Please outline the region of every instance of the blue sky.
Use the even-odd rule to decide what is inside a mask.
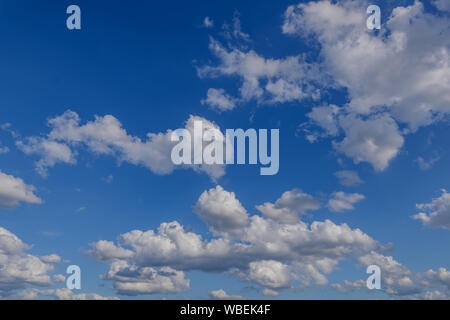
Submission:
[[[5,48],[0,54],[0,174],[0,265],[0,295],[4,298],[92,298],[111,297],[144,299],[271,298],[299,299],[396,298],[447,298],[450,291],[447,246],[450,240],[450,197],[446,191],[450,177],[448,114],[450,110],[449,9],[447,1],[376,1],[382,12],[380,32],[366,29],[366,1],[289,1],[166,2],[78,1],[81,12],[81,30],[66,29],[68,2],[11,1],[0,4],[0,33]],[[201,170],[175,167],[170,163],[168,131],[185,127],[191,115],[216,124],[223,131],[228,128],[280,129],[280,171],[274,176],[259,176],[259,165],[229,165],[218,176]],[[68,292],[59,277],[71,263],[82,269],[82,290]],[[365,290],[366,265],[378,264],[382,271],[382,291]],[[231,223],[232,229],[209,222],[211,218]],[[161,224],[173,222],[173,231],[157,231]],[[210,247],[219,242],[226,248],[223,253]],[[280,217],[283,212],[291,217],[288,223]],[[352,179],[342,182],[338,172]]]

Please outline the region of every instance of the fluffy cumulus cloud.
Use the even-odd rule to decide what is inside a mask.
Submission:
[[[364,280],[360,279],[359,280],[353,281],[344,280],[342,284],[334,284],[330,285],[336,290],[343,293],[347,293],[360,290],[366,288],[366,283]]]
[[[229,192],[225,190],[219,185],[216,188],[205,191],[199,198],[195,207],[194,210],[200,217],[204,221],[213,229],[216,231],[231,231],[244,228],[249,222],[249,217],[247,212],[233,192]]]
[[[336,84],[349,92],[349,103],[343,107],[351,116],[344,124],[337,122],[346,131],[346,135],[362,133],[361,140],[354,135],[349,141],[337,145],[338,149],[357,162],[367,161],[373,164],[376,169],[383,170],[391,159],[396,156],[403,142],[394,121],[404,124],[412,131],[421,126],[431,124],[450,111],[449,45],[450,39],[448,32],[450,21],[446,16],[434,16],[425,12],[420,0],[409,6],[395,8],[378,35],[365,28],[365,11],[359,9],[367,4],[363,0],[358,3],[347,1],[333,3],[326,1],[318,1],[291,6],[286,10],[283,31],[286,34],[313,38],[320,43],[323,62]],[[362,121],[358,115],[366,116],[378,112],[384,108],[390,114],[369,123]],[[315,119],[327,132],[336,131],[330,119],[321,123]],[[360,128],[360,124],[367,124],[371,127],[366,131]],[[360,152],[352,150],[352,146],[360,146]],[[387,135],[383,137],[381,130],[387,129]],[[441,0],[434,3],[442,7]],[[353,126],[359,127],[349,132]],[[381,153],[378,158],[375,150]]]
[[[382,285],[388,294],[396,296],[403,296],[412,295],[420,293],[422,289],[414,278],[413,273],[406,267],[397,261],[391,256],[386,256],[376,252],[372,252],[363,256],[358,259],[362,266],[367,267],[371,265],[376,265],[380,267],[382,276]]]
[[[206,28],[211,28],[215,25],[214,24],[213,20],[209,17],[208,16],[204,18],[203,22],[203,26]]]
[[[114,284],[113,287],[119,294],[127,295],[152,294],[158,293],[162,294],[175,293],[185,291],[190,288],[190,281],[185,279],[184,272],[175,270],[169,267],[163,267],[158,270],[150,267],[141,267],[131,264],[127,261],[123,260],[116,260],[111,264],[107,273],[101,277],[101,279],[108,280],[112,280]]]
[[[328,202],[328,208],[333,211],[337,212],[341,212],[347,210],[353,210],[354,208],[354,204],[364,199],[365,197],[364,195],[356,193],[346,193],[341,191],[339,192],[334,192]]]
[[[46,263],[58,264],[61,263],[62,260],[60,256],[56,254],[50,254],[52,255],[42,256],[40,258],[41,260]]]
[[[50,274],[54,268],[52,264],[45,261],[46,257],[40,258],[27,252],[31,247],[25,243],[14,234],[0,226],[0,265],[2,266],[0,269],[0,296],[8,297],[13,295],[18,290],[24,289],[30,286],[39,286],[44,287],[53,285]],[[48,257],[54,257],[57,255],[50,255]],[[49,260],[55,261],[53,258]]]
[[[120,293],[127,287],[132,294],[159,292],[177,292],[187,289],[188,285],[182,276],[185,271],[221,272],[258,285],[272,295],[281,290],[300,288],[327,284],[326,275],[333,271],[339,262],[354,256],[359,256],[381,248],[380,244],[359,229],[353,229],[345,224],[336,224],[329,220],[312,222],[308,224],[298,219],[294,221],[249,214],[234,194],[218,186],[203,193],[194,208],[200,218],[204,220],[215,236],[207,239],[192,231],[188,231],[178,222],[162,223],[157,230],[134,230],[120,235],[116,243],[101,241],[91,244],[91,249],[87,252],[98,261],[110,264],[110,271],[101,278],[113,281],[113,287]],[[311,208],[317,208],[318,204],[299,190],[287,191],[277,202],[279,205],[299,213]],[[172,271],[159,274],[163,268],[168,268]],[[121,286],[130,283],[137,285]]]
[[[305,214],[307,211],[318,210],[320,207],[320,202],[312,196],[303,192],[298,189],[292,189],[294,190],[284,192],[281,197],[274,203],[267,202],[262,205],[256,206],[257,210],[261,212],[264,217],[270,219],[286,223],[294,223],[298,222],[299,215]]]
[[[223,289],[218,289],[220,290],[215,290],[209,291],[209,295],[212,299],[217,300],[241,300],[245,299],[241,296],[239,295],[230,295],[226,293]]]
[[[409,6],[395,8],[381,29],[380,35],[376,35],[365,27],[366,14],[361,8],[367,2],[359,0],[359,6],[349,1],[341,1],[335,4],[327,1],[320,1],[291,6],[286,10],[283,30],[285,34],[315,37],[321,45],[326,66],[337,83],[348,90],[350,99],[349,108],[356,113],[367,114],[382,106],[388,107],[396,119],[407,124],[412,128],[431,123],[438,113],[448,113],[450,100],[449,57],[448,49],[450,42],[450,38],[447,31],[450,24],[449,18],[436,16],[426,13],[421,2],[417,1]]]
[[[431,269],[420,275],[419,278],[422,284],[427,287],[443,289],[447,296],[450,294],[450,270],[441,267],[436,271]]]
[[[450,229],[450,193],[443,189],[440,197],[433,199],[430,203],[420,204],[415,205],[421,212],[415,215],[413,215],[413,219],[419,220],[425,225],[433,228],[437,228]]]
[[[194,208],[212,232],[212,237],[205,238],[193,231],[188,231],[178,222],[162,223],[157,230],[134,230],[120,235],[115,243],[103,240],[91,244],[88,254],[97,261],[109,264],[109,271],[100,278],[113,282],[113,288],[120,294],[129,295],[182,292],[189,289],[190,283],[184,272],[193,271],[220,273],[246,281],[258,287],[264,295],[274,297],[284,290],[303,290],[316,286],[329,286],[342,293],[366,290],[366,279],[329,284],[328,275],[336,269],[341,261],[355,259],[363,269],[375,264],[381,268],[381,283],[384,293],[392,297],[419,299],[441,299],[449,296],[450,272],[443,268],[422,273],[414,273],[391,256],[384,255],[387,248],[360,230],[351,228],[345,224],[336,224],[329,220],[307,223],[298,218],[294,221],[249,214],[235,194],[218,186],[202,193]],[[276,202],[278,206],[300,211],[305,210],[304,204],[305,194],[298,189],[285,192]],[[240,297],[226,294],[222,289],[208,292],[212,299],[232,299]],[[341,198],[349,201],[343,206],[347,209],[362,195],[341,193]],[[212,216],[220,222],[214,224]]]
[[[241,80],[239,89],[239,93],[237,97],[226,96],[224,91],[214,91],[215,95],[220,94],[215,100],[228,101],[247,102],[253,100],[263,104],[270,103],[280,103],[297,101],[301,101],[305,99],[317,99],[320,95],[320,91],[316,88],[315,83],[321,81],[321,74],[318,70],[318,66],[314,64],[307,64],[304,56],[293,56],[280,59],[266,58],[252,50],[248,50],[230,45],[226,46],[217,40],[211,37],[209,48],[218,61],[217,65],[210,65],[202,66],[197,69],[198,75],[202,78],[215,78],[220,76],[233,77],[237,77]]]
[[[34,204],[38,204],[42,203],[42,200],[34,194],[35,189],[34,186],[28,185],[21,179],[4,173],[0,170],[0,208],[11,208],[17,206],[21,202]]]
[[[223,90],[225,89],[217,89],[211,88],[207,91],[207,95],[206,99],[201,100],[201,103],[207,105],[211,108],[219,112],[226,111],[234,109],[236,105],[235,103],[235,99],[229,95]]]
[[[355,163],[366,162],[370,163],[376,170],[381,171],[387,168],[389,163],[398,153],[404,142],[404,137],[400,134],[396,122],[388,114],[377,115],[365,120],[352,115],[340,118],[340,124],[345,132],[345,138],[341,141],[333,143],[337,151],[343,153],[350,158],[352,158]]]
[[[118,119],[111,115],[96,116],[95,120],[82,124],[80,118],[77,113],[69,110],[63,114],[47,120],[51,130],[46,137],[31,137],[17,141],[18,147],[25,153],[29,155],[36,155],[40,158],[36,163],[36,171],[45,177],[48,169],[58,163],[67,163],[72,164],[76,163],[76,151],[83,147],[96,155],[107,155],[115,157],[118,161],[143,166],[155,173],[161,175],[170,173],[176,168],[171,159],[171,151],[176,142],[171,141],[172,130],[168,130],[164,133],[148,133],[145,139],[128,134]],[[185,165],[196,171],[206,173],[213,178],[218,178],[224,175],[224,167],[219,165]],[[201,121],[203,125],[203,131],[212,128],[220,129],[215,124],[201,117],[190,116],[184,127],[189,130],[193,136],[194,121]]]

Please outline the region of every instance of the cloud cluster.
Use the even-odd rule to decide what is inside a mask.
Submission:
[[[209,291],[209,295],[212,299],[217,300],[241,300],[245,299],[241,296],[237,295],[230,295],[226,293],[223,289],[221,289],[217,290]]]
[[[310,142],[316,142],[319,138],[332,137],[335,150],[352,159],[357,164],[361,162],[368,162],[378,171],[383,171],[399,153],[404,144],[404,135],[440,120],[450,113],[450,37],[448,32],[450,21],[447,15],[434,15],[425,11],[423,4],[419,0],[408,6],[394,8],[383,24],[380,31],[375,32],[366,28],[366,14],[367,0],[353,1],[344,0],[333,2],[322,0],[291,5],[285,11],[282,32],[289,36],[297,36],[309,44],[317,42],[320,52],[317,60],[306,59],[304,55],[292,56],[276,59],[266,58],[254,51],[230,44],[226,47],[211,37],[209,48],[218,61],[218,65],[208,65],[198,68],[199,77],[238,77],[241,81],[237,102],[242,103],[253,100],[261,104],[275,104],[287,102],[299,102],[309,98],[319,104],[308,113],[309,122],[302,125]],[[322,99],[328,89],[339,90],[347,94],[347,102],[338,106]],[[434,4],[440,11],[448,10],[447,1],[435,0]]]
[[[258,285],[272,295],[279,290],[299,287],[304,288],[314,284],[323,285],[327,284],[326,275],[333,271],[339,262],[354,256],[359,256],[381,248],[378,242],[358,229],[353,229],[345,224],[338,225],[329,220],[312,222],[308,224],[298,219],[294,220],[286,219],[283,212],[279,218],[276,212],[271,215],[250,215],[233,193],[218,186],[203,193],[194,208],[199,216],[208,226],[215,236],[210,239],[205,239],[199,234],[187,230],[178,222],[162,223],[157,230],[134,230],[120,235],[116,244],[103,240],[91,244],[91,249],[87,252],[98,261],[110,264],[110,272],[101,278],[114,281],[113,287],[121,293],[120,283],[154,281],[141,271],[148,269],[153,278],[157,272],[155,268],[172,268],[172,276],[179,275],[177,272],[196,270],[206,272],[223,272]],[[275,203],[277,210],[287,209],[299,214],[309,209],[317,209],[319,205],[309,196],[297,189],[285,192]],[[176,292],[186,289],[187,285],[180,276],[180,282],[167,281],[167,292]],[[127,270],[120,278],[116,276],[123,269]],[[137,294],[138,290],[129,290]],[[163,292],[160,287],[156,292]],[[267,203],[260,208],[268,207]]]
[[[32,247],[26,244],[14,234],[0,226],[0,296],[7,297],[12,295],[16,290],[20,290],[30,286],[40,286],[44,287],[53,285],[50,274],[54,269],[52,263],[56,262],[57,255],[53,254],[45,257],[37,257],[26,252]]]

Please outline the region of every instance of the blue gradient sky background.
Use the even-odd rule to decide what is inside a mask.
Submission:
[[[306,222],[330,220],[337,224],[346,223],[352,228],[358,228],[383,244],[393,243],[392,250],[387,253],[416,273],[448,266],[450,233],[444,229],[427,227],[410,217],[418,212],[414,205],[428,202],[439,196],[450,180],[449,143],[450,129],[446,120],[439,121],[407,135],[399,153],[384,171],[378,172],[367,162],[356,164],[349,158],[335,151],[329,138],[310,145],[297,126],[309,120],[305,115],[319,102],[307,101],[260,105],[255,101],[245,102],[229,112],[218,113],[200,103],[209,88],[222,88],[232,95],[237,94],[236,78],[199,79],[195,66],[214,64],[215,58],[208,49],[209,35],[221,41],[222,23],[231,22],[237,9],[243,30],[250,35],[251,41],[248,46],[262,56],[277,59],[305,52],[319,60],[320,47],[305,40],[282,34],[283,14],[287,7],[299,1],[132,1],[75,1],[82,9],[82,31],[68,31],[65,25],[67,1],[1,1],[0,3],[0,37],[4,46],[0,53],[0,123],[7,123],[22,137],[37,136],[49,133],[45,120],[62,114],[69,109],[79,114],[82,123],[94,120],[94,116],[114,115],[129,134],[143,138],[147,132],[160,132],[181,127],[190,115],[198,115],[216,123],[222,128],[280,128],[280,172],[274,176],[259,176],[259,166],[227,166],[225,176],[216,181],[226,190],[233,191],[250,214],[257,214],[255,206],[267,202],[275,202],[285,191],[297,188],[321,200],[335,191],[356,192],[366,196],[351,211],[333,212],[324,207],[301,218]],[[14,143],[19,139],[3,129],[0,133],[0,142],[11,151],[0,155],[0,171],[19,178],[36,187],[35,193],[44,201],[41,205],[23,203],[11,209],[0,208],[0,225],[34,247],[28,252],[37,256],[55,253],[67,261],[55,266],[55,272],[64,274],[68,264],[78,264],[82,271],[82,292],[94,292],[104,296],[117,295],[110,282],[98,279],[109,267],[95,261],[85,253],[90,243],[103,239],[114,241],[118,235],[135,229],[142,230],[156,229],[162,222],[176,221],[206,238],[214,237],[203,222],[192,210],[201,193],[217,185],[207,175],[188,170],[177,170],[167,175],[157,175],[141,166],[118,162],[114,157],[97,155],[78,148],[77,165],[55,164],[44,179],[34,171],[34,162],[38,157],[25,155]],[[138,295],[133,298],[208,298],[208,291],[219,289],[249,298],[265,298],[257,285],[230,275],[188,271],[185,276],[191,280],[191,290],[175,294]],[[278,298],[372,298],[387,297],[381,292],[360,291],[342,294],[328,286],[314,286],[306,291],[282,290]],[[330,284],[349,280],[366,279],[365,268],[357,266],[357,259],[351,258],[339,263],[338,268],[327,277]],[[353,187],[342,187],[333,173],[343,169],[357,171],[364,183]],[[331,91],[319,104],[333,103],[340,106],[349,100],[345,88]],[[415,161],[419,156],[429,160],[437,155],[439,159],[429,170],[421,170]],[[385,16],[389,16],[394,2],[376,1]],[[448,18],[448,13],[440,13],[426,1],[424,10]],[[203,19],[207,16],[214,20],[214,28],[203,28]],[[410,5],[412,1],[395,1],[395,6]],[[105,180],[111,174],[113,179],[110,184]]]

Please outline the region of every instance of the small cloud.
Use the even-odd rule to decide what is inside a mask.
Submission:
[[[0,154],[5,154],[9,152],[11,150],[7,147],[0,147]]]
[[[64,280],[66,279],[64,275],[60,274],[56,274],[52,276],[54,277],[53,278],[54,282],[58,283],[62,283],[66,281]]]
[[[111,184],[112,183],[114,179],[113,175],[110,175],[101,179],[108,184]]]
[[[76,208],[76,212],[81,212],[86,210],[86,207],[81,207],[77,209]]]
[[[354,208],[353,204],[357,203],[365,198],[365,196],[361,194],[355,193],[336,192],[332,194],[332,198],[328,201],[328,208],[333,211],[336,212],[341,212],[347,210],[353,210]]]
[[[348,170],[343,170],[339,171],[336,171],[334,175],[338,178],[341,185],[349,187],[350,186],[356,186],[361,184],[365,181],[361,180],[361,179],[356,171]]]
[[[211,299],[218,300],[243,300],[245,299],[241,296],[237,295],[230,295],[226,293],[223,289],[218,289],[220,290],[210,291],[209,290],[209,295]]]
[[[208,16],[204,18],[203,25],[206,28],[212,28],[214,25],[214,23],[212,19],[211,20]]]
[[[428,170],[432,168],[432,167],[436,162],[440,160],[440,157],[438,156],[434,157],[427,161],[423,158],[419,156],[414,162],[417,163],[417,164],[421,170]]]

